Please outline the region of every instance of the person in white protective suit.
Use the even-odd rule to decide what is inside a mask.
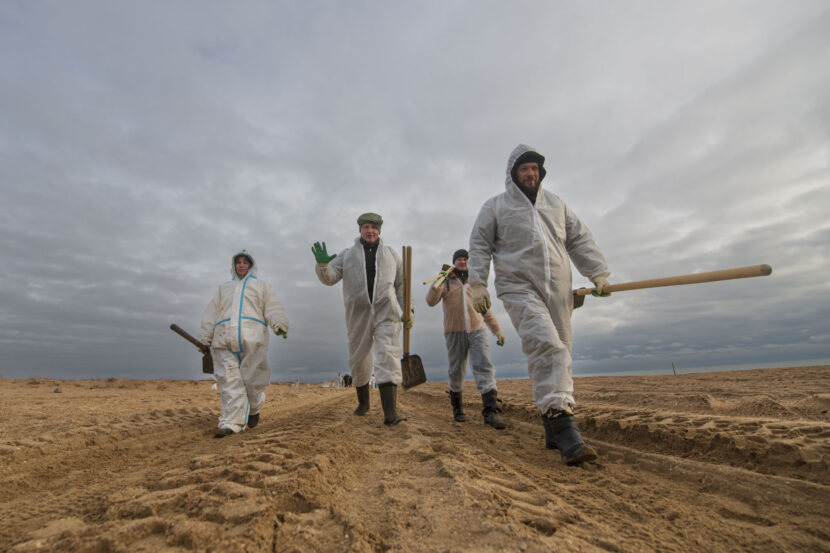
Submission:
[[[246,427],[253,428],[258,424],[261,410],[265,401],[265,388],[270,384],[270,368],[267,363],[267,354],[269,341],[269,329],[286,339],[289,326],[285,311],[272,287],[255,276],[257,268],[253,255],[244,250],[233,256],[231,268],[232,280],[220,285],[204,312],[198,340],[210,347],[214,363],[215,376],[219,386],[222,410],[214,436],[218,438],[240,432]]]
[[[505,339],[498,321],[492,310],[488,310],[483,316],[474,309],[471,298],[471,290],[468,284],[468,252],[462,248],[453,253],[453,267],[440,272],[439,277],[427,292],[426,303],[431,307],[442,301],[444,320],[444,332],[449,361],[448,380],[449,394],[455,422],[466,422],[466,415],[463,410],[462,389],[466,374],[468,356],[470,361],[476,386],[482,397],[484,422],[496,429],[504,429],[507,425],[498,417],[497,396],[497,385],[495,377],[495,369],[490,361],[490,349],[485,324],[497,338],[497,345],[504,346]]]
[[[609,271],[605,260],[588,228],[582,223],[560,198],[542,187],[541,182],[545,178],[544,157],[528,146],[521,144],[509,155],[504,192],[486,201],[479,213],[470,237],[469,277],[474,305],[482,313],[491,307],[487,286],[491,262],[494,268],[496,291],[521,339],[523,351],[527,357],[534,400],[542,415],[546,438],[546,447],[559,450],[564,462],[573,465],[596,459],[596,451],[583,442],[573,415],[575,403],[573,395],[571,317],[573,306],[571,261],[581,274],[594,282],[597,295],[606,296],[602,289],[608,286]]]
[[[400,340],[401,324],[411,326],[414,321],[411,313],[407,316],[402,316],[403,294],[402,258],[391,248],[385,245],[380,237],[380,231],[383,221],[381,216],[375,213],[364,213],[357,220],[360,234],[353,245],[334,255],[327,254],[325,242],[317,242],[311,247],[316,261],[316,275],[323,284],[333,286],[342,279],[349,352],[349,367],[357,393],[358,403],[353,415],[364,416],[370,408],[369,383],[374,368],[386,425],[394,425],[405,419],[398,415],[396,408],[397,387],[402,381],[401,363],[402,349]]]

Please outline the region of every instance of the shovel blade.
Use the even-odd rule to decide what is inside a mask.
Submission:
[[[408,389],[423,383],[426,382],[426,378],[424,368],[421,359],[418,355],[411,355],[407,354],[401,359],[402,377],[402,385],[403,389]]]
[[[207,353],[203,355],[202,364],[202,372],[205,374],[213,374],[214,372],[211,353]]]

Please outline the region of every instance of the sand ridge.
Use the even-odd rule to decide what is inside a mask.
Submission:
[[[613,551],[830,551],[830,477],[830,366],[671,376],[576,378],[578,413],[583,433],[602,455],[598,461],[576,468],[562,466],[556,452],[544,449],[543,431],[525,379],[498,382],[508,429],[499,432],[481,424],[480,399],[469,381],[463,393],[469,422],[453,424],[444,383],[429,383],[399,394],[400,411],[408,420],[393,428],[383,426],[377,391],[372,390],[372,409],[364,419],[352,416],[355,392],[308,385],[273,384],[259,427],[221,440],[210,438],[220,404],[208,381],[58,380],[0,380],[0,551],[211,551],[362,552]]]

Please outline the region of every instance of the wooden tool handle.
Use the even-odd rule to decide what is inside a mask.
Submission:
[[[612,284],[604,288],[603,292],[614,292],[679,285],[693,284],[725,280],[765,276],[771,274],[772,269],[768,264],[757,265],[709,272],[675,276],[617,284]],[[588,295],[597,288],[581,288],[575,291],[579,295]]]
[[[172,330],[187,340],[197,347],[198,349],[204,353],[209,351],[206,345],[203,344],[176,324],[170,324],[171,331]]]
[[[428,280],[423,282],[424,285],[429,284],[427,283],[433,282],[439,279],[443,276],[440,272],[439,274],[432,278]],[[444,264],[442,268],[442,272],[446,272],[448,270],[452,268],[450,265]]]
[[[403,246],[402,251],[402,268],[404,284],[404,298],[403,313],[407,317],[411,310],[411,246]],[[404,358],[409,354],[410,329],[404,326],[403,351]]]

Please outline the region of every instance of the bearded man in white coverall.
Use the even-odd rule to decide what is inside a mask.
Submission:
[[[231,268],[232,280],[220,285],[204,312],[198,340],[211,348],[216,379],[219,385],[222,411],[214,436],[219,438],[242,431],[245,427],[253,428],[258,424],[262,407],[265,401],[265,388],[270,384],[270,368],[267,363],[267,354],[270,328],[278,336],[287,338],[288,322],[284,309],[272,287],[256,277],[257,266],[251,253],[243,250],[233,256]]]
[[[471,299],[471,291],[468,285],[468,252],[462,248],[453,253],[453,268],[441,271],[440,276],[427,292],[426,303],[431,307],[442,301],[444,320],[444,332],[449,361],[448,382],[450,400],[455,422],[466,422],[466,415],[463,410],[462,389],[465,378],[468,357],[471,363],[476,386],[482,397],[484,422],[496,429],[504,429],[507,425],[498,417],[497,394],[497,385],[495,377],[495,369],[490,361],[490,349],[485,324],[497,338],[497,345],[504,346],[505,339],[498,321],[492,310],[488,310],[483,316],[474,309]]]
[[[411,313],[404,317],[401,312],[403,303],[403,279],[401,258],[391,247],[385,246],[380,236],[382,217],[375,213],[363,213],[357,220],[360,235],[352,246],[343,250],[338,254],[328,255],[325,243],[316,243],[311,247],[316,261],[316,275],[323,284],[331,286],[342,280],[349,351],[349,367],[357,393],[358,405],[353,415],[364,416],[370,408],[369,381],[374,368],[386,425],[394,425],[405,419],[398,415],[396,409],[397,386],[402,382],[401,362],[402,348],[400,340],[401,324],[411,326],[414,319]]]
[[[469,278],[471,285],[473,302],[479,312],[485,312],[491,306],[487,288],[491,259],[494,267],[496,291],[521,339],[523,351],[527,357],[534,400],[542,415],[547,448],[559,450],[565,464],[576,465],[596,459],[596,451],[584,443],[574,419],[573,410],[575,403],[573,395],[571,317],[573,306],[571,261],[583,276],[590,278],[596,286],[596,295],[607,296],[602,289],[608,285],[609,271],[605,260],[589,230],[557,196],[541,187],[541,181],[545,178],[544,157],[527,145],[518,145],[509,156],[506,172],[505,192],[486,201],[479,213],[470,238]]]

